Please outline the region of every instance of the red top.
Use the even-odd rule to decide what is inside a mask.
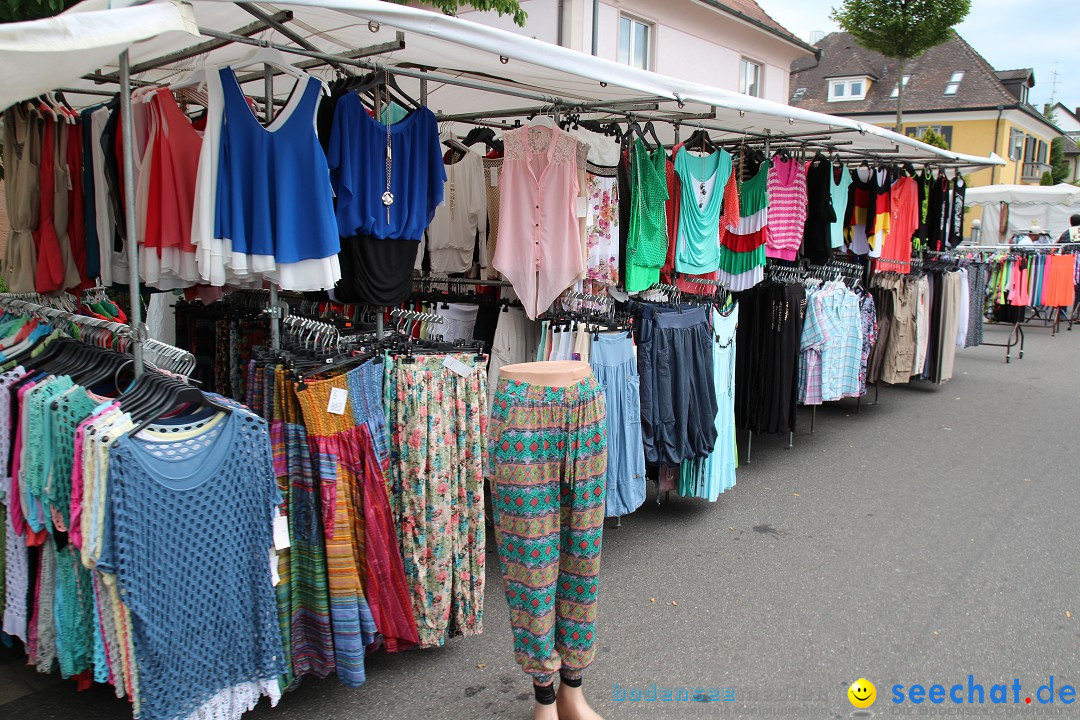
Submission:
[[[150,102],[156,121],[152,123],[151,138],[153,149],[150,161],[150,179],[147,208],[145,246],[159,249],[177,247],[183,252],[194,253],[195,248],[191,241],[192,208],[194,204],[195,185],[202,139],[178,106],[168,88],[160,88]]]
[[[34,233],[37,257],[35,272],[35,290],[40,293],[50,293],[63,290],[64,272],[64,265],[57,234],[53,220],[54,207],[55,161],[55,143],[56,121],[45,117],[44,124],[40,170],[40,198],[38,226]]]

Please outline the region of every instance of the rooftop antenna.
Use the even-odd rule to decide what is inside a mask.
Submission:
[[[1058,64],[1056,61],[1052,75],[1050,102],[1051,107],[1055,104],[1056,98],[1056,89],[1059,82],[1058,77]]]

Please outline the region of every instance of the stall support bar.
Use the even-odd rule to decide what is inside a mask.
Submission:
[[[134,176],[133,123],[132,114],[129,53],[126,49],[119,55],[120,103],[122,126],[122,158],[124,178],[125,205],[124,209],[126,252],[128,262],[130,303],[129,319],[133,334],[132,341],[133,370],[136,378],[140,377],[144,372],[142,343],[144,338],[142,316],[135,207],[136,195]]]
[[[278,288],[272,281],[269,285],[269,307],[270,341],[271,351],[275,356],[280,352],[281,342],[280,324],[281,316],[279,305]],[[268,65],[264,70],[264,85],[265,103],[264,114],[268,125],[273,121],[274,113],[273,99],[274,95],[273,87],[274,73]]]

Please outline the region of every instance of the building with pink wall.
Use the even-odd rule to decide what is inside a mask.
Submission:
[[[460,17],[667,75],[786,103],[789,98],[789,67],[794,60],[816,50],[771,18],[755,0],[522,0],[521,6],[529,15],[525,28],[516,27],[508,17],[462,9]]]

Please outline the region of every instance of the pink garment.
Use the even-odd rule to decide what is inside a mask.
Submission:
[[[579,221],[575,203],[579,192],[577,159],[579,146],[575,137],[559,129],[540,126],[527,126],[503,133],[505,153],[500,177],[499,240],[492,265],[510,281],[519,297],[529,318],[534,320],[584,271]]]
[[[22,496],[18,482],[19,471],[21,464],[22,435],[21,430],[21,420],[19,416],[15,416],[10,419],[15,425],[15,432],[10,473],[11,477],[11,486],[9,496],[9,510],[13,528],[18,535],[26,537],[29,529],[26,524],[22,500]],[[30,382],[17,389],[18,405],[21,415],[24,397],[27,391],[36,385],[36,382]]]
[[[802,244],[808,204],[805,169],[802,163],[793,157],[786,162],[774,156],[769,172],[767,182],[768,202],[768,239],[766,245],[766,256],[790,261],[795,259]]]
[[[74,459],[72,471],[72,487],[69,510],[70,523],[69,540],[75,547],[82,549],[81,522],[83,487],[82,452],[86,429],[104,412],[119,407],[119,403],[113,403],[107,406],[96,410],[78,424],[74,439]]]

